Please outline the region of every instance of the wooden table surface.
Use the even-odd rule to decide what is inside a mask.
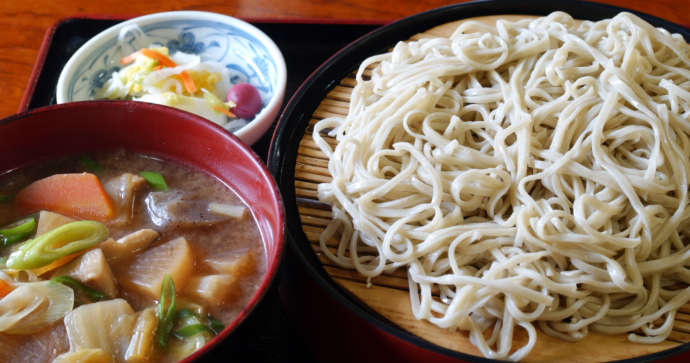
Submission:
[[[436,0],[349,0],[340,1],[320,0],[233,0],[219,1],[195,0],[0,0],[0,119],[16,113],[34,64],[41,42],[46,31],[59,20],[68,17],[94,15],[134,16],[169,10],[202,10],[216,12],[242,18],[270,18],[291,19],[300,18],[323,19],[360,19],[366,21],[390,21],[452,3],[448,1]],[[604,0],[600,2],[621,6],[648,13],[685,26],[690,26],[690,0]]]

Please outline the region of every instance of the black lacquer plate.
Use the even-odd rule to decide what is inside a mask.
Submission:
[[[465,361],[486,362],[490,360],[450,350],[428,342],[402,329],[354,298],[329,277],[313,251],[303,231],[297,207],[295,191],[295,166],[299,143],[305,132],[312,114],[329,91],[342,79],[355,70],[363,60],[372,55],[384,52],[397,42],[441,24],[469,17],[507,14],[546,15],[554,11],[564,11],[578,19],[599,20],[612,17],[622,11],[628,11],[636,14],[655,26],[664,28],[673,33],[680,33],[690,43],[690,31],[683,27],[653,16],[609,5],[580,1],[520,0],[486,0],[452,5],[411,16],[374,30],[335,54],[318,68],[300,87],[289,101],[279,119],[269,151],[268,166],[279,186],[286,208],[287,237],[291,247],[308,272],[329,295],[360,317],[387,333],[428,350]],[[690,342],[671,349],[645,356],[627,360],[624,362],[639,362],[668,358],[690,350]]]

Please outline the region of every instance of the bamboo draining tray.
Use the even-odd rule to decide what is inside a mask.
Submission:
[[[401,270],[386,274],[373,279],[371,286],[367,287],[366,279],[355,271],[339,267],[320,252],[319,235],[331,218],[330,206],[318,201],[316,188],[319,183],[330,181],[331,177],[328,170],[328,158],[321,152],[312,139],[313,124],[324,118],[334,116],[346,117],[351,91],[356,82],[351,74],[329,92],[312,115],[307,128],[300,142],[295,168],[295,188],[297,204],[304,233],[323,267],[333,280],[368,306],[399,327],[428,341],[448,349],[481,357],[478,350],[471,344],[467,333],[440,328],[426,321],[416,320],[411,311],[406,272]],[[527,358],[527,362],[586,362],[618,360],[642,356],[671,348],[690,341],[690,303],[682,307],[677,314],[673,331],[665,342],[653,345],[630,343],[624,335],[608,335],[591,333],[584,339],[576,343],[570,343],[540,333],[535,347]],[[449,35],[459,22],[453,22],[436,27],[414,37],[437,36]],[[515,345],[522,345],[526,340],[522,330],[518,330]],[[326,137],[326,141],[333,146],[338,143],[334,138]],[[493,23],[496,17],[483,17],[482,21]],[[329,241],[328,246],[335,252],[336,241]]]

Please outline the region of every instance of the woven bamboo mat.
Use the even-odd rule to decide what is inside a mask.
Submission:
[[[356,81],[350,74],[328,93],[312,116],[299,145],[295,171],[295,186],[298,208],[304,233],[325,270],[333,280],[391,322],[423,339],[448,349],[479,356],[479,351],[470,343],[467,333],[443,329],[425,321],[417,321],[411,313],[406,272],[401,271],[385,274],[374,279],[371,287],[367,287],[366,280],[355,271],[339,267],[320,252],[319,235],[331,218],[330,206],[319,202],[317,198],[317,184],[330,181],[327,157],[321,152],[312,139],[313,124],[324,118],[347,115],[350,95]],[[588,362],[617,360],[640,356],[664,350],[690,341],[690,303],[678,311],[672,334],[664,343],[652,345],[630,343],[624,335],[613,336],[591,333],[580,342],[570,343],[539,333],[537,344],[528,357],[528,362]],[[449,22],[412,38],[434,35],[445,35],[458,24]],[[527,340],[520,329],[517,333],[515,345],[520,345]],[[337,143],[335,139],[326,136],[325,140],[333,146]],[[326,244],[335,252],[335,240]]]

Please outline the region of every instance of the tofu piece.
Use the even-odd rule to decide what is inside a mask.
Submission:
[[[87,252],[68,264],[57,269],[52,276],[68,275],[78,280],[86,285],[99,291],[105,294],[109,297],[113,297],[117,296],[118,291],[115,278],[109,264],[100,248],[96,248]]]
[[[91,348],[89,349],[81,349],[77,351],[71,352],[67,352],[60,355],[55,358],[52,363],[114,363],[113,359],[108,353],[101,349],[95,348]]]
[[[138,175],[130,173],[125,173],[109,180],[104,183],[104,189],[112,201],[117,216],[110,222],[114,224],[119,225],[128,223],[133,216],[133,205],[136,194],[146,183],[145,179]]]
[[[63,225],[72,222],[76,221],[75,219],[56,213],[50,211],[42,210],[39,214],[36,232],[36,236],[43,234]]]
[[[159,237],[159,233],[152,229],[142,229],[122,237],[118,240],[108,239],[99,245],[109,263],[130,259],[139,252],[149,247],[150,244]]]
[[[125,275],[119,281],[121,285],[129,289],[132,289],[153,299],[158,299],[160,295],[162,282],[165,275],[169,274],[172,278],[175,284],[176,290],[182,291],[193,272],[194,266],[194,257],[187,241],[184,237],[179,237],[149,249],[135,256],[131,263],[127,268]]]
[[[218,306],[225,302],[233,299],[240,294],[240,278],[236,276],[224,274],[213,274],[215,275],[197,276],[191,278],[185,291],[187,295],[207,306]]]

